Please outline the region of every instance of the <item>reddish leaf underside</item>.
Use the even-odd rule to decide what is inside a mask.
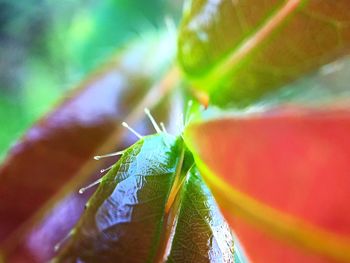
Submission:
[[[350,207],[348,202],[350,198],[350,178],[349,174],[350,152],[350,112],[346,110],[310,111],[301,109],[279,109],[249,116],[219,119],[191,125],[186,131],[185,135],[190,148],[196,152],[197,162],[229,222],[241,240],[253,262],[350,262]]]

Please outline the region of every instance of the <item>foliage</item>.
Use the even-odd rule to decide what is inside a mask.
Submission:
[[[52,259],[56,262],[160,262],[318,262],[350,262],[350,211],[347,201],[350,197],[348,166],[350,155],[348,93],[350,29],[349,1],[340,0],[333,3],[323,0],[255,1],[194,0],[185,2],[185,9],[177,34],[177,55],[173,31],[143,34],[142,38],[127,45],[117,56],[93,73],[47,114],[30,128],[22,139],[11,149],[0,170],[0,234],[1,254],[5,262],[44,262]],[[144,107],[150,108],[156,120],[163,120],[170,135],[164,131],[140,139],[134,144],[133,134],[125,132],[119,123],[125,121],[142,134],[154,134],[152,125],[143,114]],[[96,180],[100,169],[114,164],[102,180],[95,193],[90,189],[80,196],[77,189]],[[118,162],[112,159],[98,162],[91,159],[96,154],[124,150]],[[175,123],[185,111],[185,127],[177,129]],[[109,8],[103,9],[97,21],[102,20]],[[205,111],[200,104],[206,104],[208,98],[210,106]],[[245,249],[247,256],[236,239],[236,233]],[[195,100],[192,107],[185,102],[190,99]],[[72,33],[72,37],[79,37],[79,30]],[[60,246],[56,253],[53,249],[58,242]]]

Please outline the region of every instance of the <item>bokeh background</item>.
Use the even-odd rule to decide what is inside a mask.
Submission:
[[[178,22],[181,12],[182,1],[152,0],[143,1],[137,0],[64,0],[60,1],[48,0],[23,0],[19,1],[5,0],[0,0],[0,161],[4,158],[8,150],[33,122],[52,108],[55,103],[70,89],[74,88],[76,84],[130,41],[149,31],[161,30],[164,26],[166,17]]]

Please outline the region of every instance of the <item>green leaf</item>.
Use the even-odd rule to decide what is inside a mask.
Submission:
[[[324,0],[318,1],[314,0],[304,1],[299,0],[279,1],[275,0],[259,1],[193,0],[188,5],[180,29],[178,44],[178,58],[183,70],[195,87],[203,89],[210,93],[213,103],[223,106],[246,104],[266,93],[279,87],[322,65],[331,61],[345,53],[349,50],[350,32],[350,15],[348,11],[350,7],[350,1],[342,0],[331,2]]]
[[[89,262],[113,262],[117,259],[121,262],[152,262],[156,261],[179,262],[220,262],[221,258],[225,262],[233,262],[233,236],[218,210],[214,201],[193,164],[192,155],[186,151],[181,137],[174,137],[164,133],[144,137],[125,151],[120,159],[103,179],[96,192],[87,204],[86,211],[77,225],[71,232],[69,239],[55,261],[60,262],[76,262],[80,261]]]
[[[234,254],[236,263],[240,262],[236,256],[237,248],[234,252],[234,244],[232,234],[222,216],[210,191],[204,183],[196,166],[194,166],[189,170],[188,179],[182,189],[178,199],[179,205],[177,212],[177,223],[174,229],[174,236],[167,263],[168,262],[233,262],[233,252]]]

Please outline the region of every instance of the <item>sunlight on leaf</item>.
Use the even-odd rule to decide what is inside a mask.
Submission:
[[[223,106],[244,105],[274,89],[278,88],[282,85],[298,78],[302,75],[318,67],[335,59],[349,50],[350,32],[350,15],[347,11],[350,7],[350,2],[346,0],[334,2],[313,0],[305,1],[292,0],[286,1],[278,0],[254,1],[224,1],[193,0],[189,2],[180,29],[178,44],[179,49],[178,56],[182,68],[195,87],[203,89],[209,92],[213,103]]]

